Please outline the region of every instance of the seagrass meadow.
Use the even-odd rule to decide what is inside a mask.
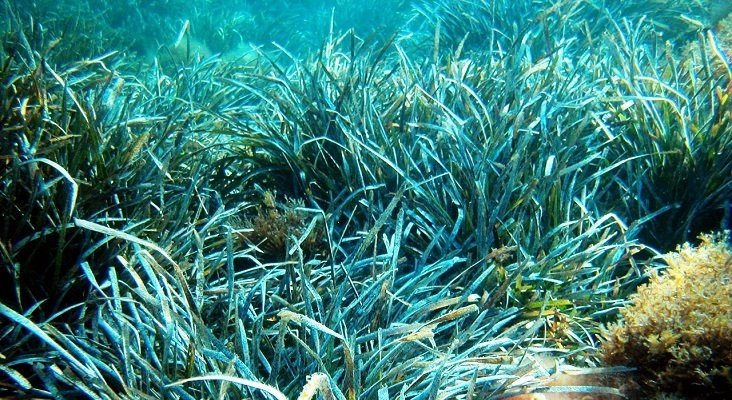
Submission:
[[[3,0],[0,13],[0,397],[11,399],[321,399],[330,400],[719,398],[732,391],[732,257],[724,230],[732,228],[732,8],[726,1],[604,0],[311,0],[294,2],[210,0],[97,1]]]

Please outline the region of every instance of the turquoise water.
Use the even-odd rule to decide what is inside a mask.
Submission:
[[[119,50],[128,50],[141,54],[148,54],[162,46],[174,43],[179,32],[187,21],[192,37],[210,53],[231,53],[245,45],[263,46],[270,49],[274,43],[295,52],[318,49],[330,34],[339,34],[353,28],[361,37],[385,38],[401,29],[403,25],[412,15],[411,2],[403,0],[381,0],[365,2],[350,2],[330,0],[292,1],[279,0],[269,1],[250,1],[168,0],[144,1],[124,0],[108,2],[84,1],[17,1],[19,13],[34,17],[49,35],[82,34]]]
[[[32,15],[48,36],[69,35],[83,35],[79,44],[80,51],[102,47],[149,56],[154,55],[163,46],[174,44],[182,30],[186,29],[197,50],[206,55],[221,54],[233,56],[252,46],[268,49],[280,47],[299,55],[318,50],[329,37],[352,31],[361,39],[373,43],[384,42],[393,35],[403,41],[410,41],[414,51],[431,47],[437,28],[445,51],[454,50],[462,41],[470,50],[485,51],[484,45],[490,36],[514,36],[542,22],[541,15],[556,10],[567,13],[571,18],[561,26],[551,26],[551,18],[547,21],[550,35],[556,39],[600,35],[611,26],[611,21],[644,19],[657,26],[660,33],[669,38],[692,34],[701,26],[711,26],[730,10],[726,2],[715,2],[710,9],[702,7],[698,1],[667,2],[661,1],[541,1],[391,0],[361,1],[327,0],[294,1],[278,0],[264,2],[258,1],[163,0],[149,1],[122,0],[113,2],[75,1],[16,1],[20,14]]]

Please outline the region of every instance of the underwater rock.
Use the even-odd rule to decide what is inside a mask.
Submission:
[[[602,346],[604,361],[610,365],[623,365],[636,368],[633,379],[637,384],[639,395],[647,396],[660,392],[666,392],[683,395],[687,398],[711,398],[732,392],[732,294],[732,252],[726,243],[727,235],[702,235],[700,247],[692,247],[688,243],[664,257],[668,267],[664,274],[652,273],[648,284],[640,286],[636,294],[630,296],[631,304],[621,310],[622,320],[606,329]]]

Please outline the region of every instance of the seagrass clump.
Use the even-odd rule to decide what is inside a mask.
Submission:
[[[70,15],[77,26],[30,15],[5,0],[7,30],[0,54],[5,95],[0,97],[0,212],[0,370],[0,398],[293,399],[475,399],[620,397],[620,391],[600,379],[626,369],[598,367],[595,350],[600,327],[644,279],[644,266],[655,253],[641,237],[662,237],[674,245],[704,216],[716,216],[724,199],[732,198],[732,171],[728,64],[718,54],[713,36],[696,37],[699,56],[681,63],[672,46],[658,45],[657,18],[613,18],[633,11],[617,1],[598,24],[595,2],[528,0],[420,2],[439,5],[439,14],[410,8],[416,33],[397,25],[363,38],[371,25],[340,26],[349,12],[372,22],[362,4],[323,9],[314,25],[292,21],[317,0],[287,7],[259,6],[253,15],[232,6],[233,0],[219,0],[220,13],[202,0],[190,16],[169,14],[158,2],[128,1],[142,15],[124,22],[157,20],[155,25],[123,30],[133,36],[125,47],[106,42],[82,47],[73,35],[94,31],[86,18]],[[398,16],[400,0],[379,0],[370,6],[386,20]],[[112,30],[113,12],[92,21]],[[225,55],[202,57],[197,42]],[[160,42],[141,41],[161,29]],[[325,29],[328,40],[312,42]],[[149,55],[138,58],[128,47]],[[54,278],[42,286],[37,277]]]
[[[636,379],[639,392],[677,392],[690,398],[711,398],[715,394],[720,395],[732,392],[732,282],[732,252],[721,235],[702,235],[699,247],[686,244],[664,257],[669,268],[663,273],[652,273],[648,284],[639,287],[637,294],[630,296],[631,304],[621,310],[622,319],[617,323],[609,325],[604,333],[605,340],[602,346],[604,362],[614,365],[622,364],[637,368]]]

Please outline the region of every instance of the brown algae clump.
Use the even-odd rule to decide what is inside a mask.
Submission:
[[[257,209],[257,213],[249,223],[251,231],[246,237],[267,255],[276,259],[282,259],[293,244],[297,243],[306,254],[313,255],[324,248],[324,234],[322,221],[317,214],[305,211],[302,201],[287,199],[285,203],[281,203],[276,200],[276,196],[273,192],[267,191],[263,194],[261,204]]]
[[[702,243],[697,247],[686,244],[664,257],[668,267],[664,274],[653,273],[648,284],[642,285],[630,299],[632,303],[621,310],[621,321],[608,327],[605,331],[605,340],[602,346],[604,361],[611,365],[624,365],[636,368],[636,382],[641,392],[671,392],[694,398],[703,393],[702,397],[732,392],[732,305],[732,254],[723,235],[701,235]]]

